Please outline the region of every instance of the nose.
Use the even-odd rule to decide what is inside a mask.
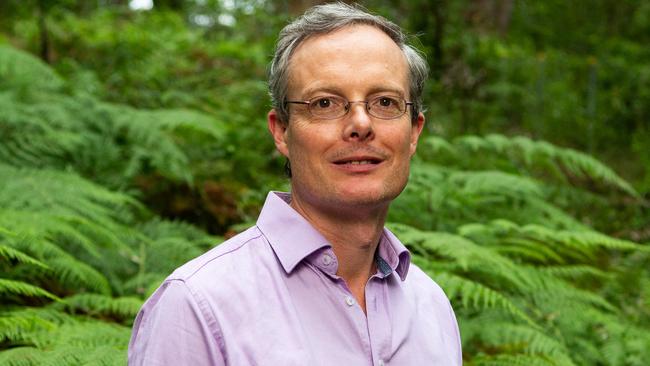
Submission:
[[[361,101],[349,102],[349,110],[344,129],[344,140],[349,141],[363,141],[371,139],[374,137],[373,123],[372,118],[368,113],[367,108],[367,102]]]

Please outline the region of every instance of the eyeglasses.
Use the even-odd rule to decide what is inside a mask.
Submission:
[[[373,98],[368,101],[349,101],[343,97],[335,96],[318,96],[306,101],[286,101],[285,104],[302,104],[306,105],[311,116],[320,119],[336,119],[344,116],[350,111],[350,106],[354,103],[364,103],[366,111],[369,115],[377,118],[386,120],[398,118],[405,114],[409,105],[413,105],[413,102],[408,102],[401,97],[381,95]]]

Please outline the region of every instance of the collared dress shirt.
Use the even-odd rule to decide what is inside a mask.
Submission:
[[[348,366],[425,365],[456,366],[462,364],[460,340],[457,323],[448,299],[438,285],[410,261],[410,254],[401,242],[388,230],[384,229],[376,255],[377,272],[368,280],[365,289],[367,316],[362,310],[342,278],[337,275],[337,259],[328,241],[299,214],[289,206],[290,194],[270,192],[256,225],[182,266],[169,276],[143,306],[135,320],[128,356],[130,365],[241,365],[302,366],[323,365]]]

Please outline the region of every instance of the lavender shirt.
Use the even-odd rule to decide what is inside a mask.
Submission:
[[[338,263],[328,241],[288,204],[289,194],[271,192],[268,197],[256,225],[177,269],[145,303],[136,318],[128,354],[130,365],[310,365],[430,365],[453,366],[462,364],[460,339],[456,320],[449,302],[442,290],[421,270],[410,262],[410,254],[400,241],[388,230],[384,229],[376,258],[378,271],[368,281],[365,289],[367,316],[357,303],[343,280],[336,275]]]

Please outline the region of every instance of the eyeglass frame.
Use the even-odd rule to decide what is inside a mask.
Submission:
[[[411,107],[413,114],[414,112],[414,102],[408,101],[402,97],[389,97],[404,102],[404,109],[402,113],[393,117],[388,117],[388,118],[375,115],[371,112],[370,103],[379,99],[388,97],[386,95],[382,95],[369,99],[371,100],[350,101],[343,97],[335,95],[331,95],[316,96],[307,100],[299,101],[301,100],[285,100],[283,105],[292,104],[298,104],[307,105],[307,109],[311,117],[326,120],[331,120],[341,118],[347,115],[351,109],[350,106],[354,103],[365,103],[365,111],[372,117],[384,120],[391,120],[399,118],[406,114],[409,106]],[[336,98],[345,101],[344,107],[345,113],[339,116],[333,117],[329,117],[317,116],[312,113],[310,106],[314,100],[320,99],[321,98]]]

